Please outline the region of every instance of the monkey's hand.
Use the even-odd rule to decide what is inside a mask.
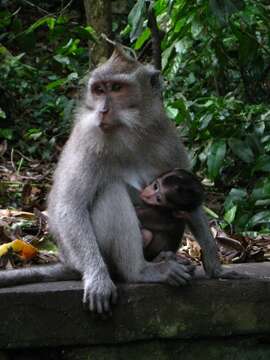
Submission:
[[[173,260],[166,261],[162,261],[158,263],[148,263],[140,273],[139,277],[133,281],[137,282],[150,283],[164,283],[169,284],[173,286],[182,286],[188,284],[192,278],[192,274],[194,270],[193,266],[185,265],[179,263]]]
[[[159,262],[164,261],[173,260],[183,265],[192,265],[191,261],[183,256],[177,254],[171,251],[161,251],[158,256],[153,259],[153,262]],[[195,266],[194,267],[195,269]]]
[[[117,289],[110,277],[107,271],[107,269],[103,271],[99,269],[100,270],[93,274],[89,274],[84,276],[84,288],[83,303],[89,307],[90,311],[97,312],[98,314],[109,313],[111,312],[111,304],[115,304],[117,301]]]

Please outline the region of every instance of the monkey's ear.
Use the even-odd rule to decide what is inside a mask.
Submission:
[[[114,50],[109,60],[113,62],[124,62],[133,63],[137,63],[137,60],[135,56],[135,53],[132,53],[133,56],[132,56],[125,51],[123,47],[118,43],[116,44],[115,45]]]
[[[161,91],[162,89],[162,84],[160,75],[160,71],[156,70],[152,70],[154,71],[151,71],[150,78],[150,82],[153,89],[156,90]]]

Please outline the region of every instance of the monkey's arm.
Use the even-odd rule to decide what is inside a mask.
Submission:
[[[48,206],[50,230],[55,236],[59,245],[62,256],[67,265],[81,273],[84,283],[84,302],[89,303],[90,310],[94,310],[100,313],[104,311],[109,311],[111,301],[115,302],[117,295],[116,288],[111,279],[106,265],[101,255],[91,221],[91,208],[97,189],[94,176],[95,171],[87,166],[81,166],[80,159],[72,160],[75,158],[65,159],[60,163],[56,175],[54,185],[50,194]],[[66,163],[69,163],[69,169],[62,165]]]
[[[90,215],[86,207],[66,209],[66,220],[62,221],[59,218],[59,228],[61,232],[60,241],[60,246],[62,250],[70,265],[82,274],[84,285],[84,295],[83,299],[84,303],[88,303],[91,311],[96,311],[99,313],[110,311],[111,302],[115,303],[117,298],[117,290],[111,279],[106,265],[101,255],[92,226],[90,219]],[[75,198],[74,200],[74,206],[76,206]]]
[[[234,279],[245,278],[246,276],[238,273],[234,271],[228,271],[222,268],[218,256],[218,251],[216,243],[211,233],[206,216],[201,206],[199,208],[192,212],[189,218],[188,223],[189,227],[202,249],[202,258],[205,271],[207,275],[211,278],[223,278]]]

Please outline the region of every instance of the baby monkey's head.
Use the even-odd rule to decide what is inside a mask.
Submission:
[[[142,190],[140,197],[143,201],[149,205],[162,207],[174,210],[187,211],[193,211],[202,204],[204,197],[204,190],[202,185],[196,176],[185,170],[178,168],[162,174],[152,182],[152,183]]]

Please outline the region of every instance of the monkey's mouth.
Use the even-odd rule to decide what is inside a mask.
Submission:
[[[119,125],[107,123],[101,123],[99,126],[101,130],[105,133],[108,133],[113,132],[119,128]]]

